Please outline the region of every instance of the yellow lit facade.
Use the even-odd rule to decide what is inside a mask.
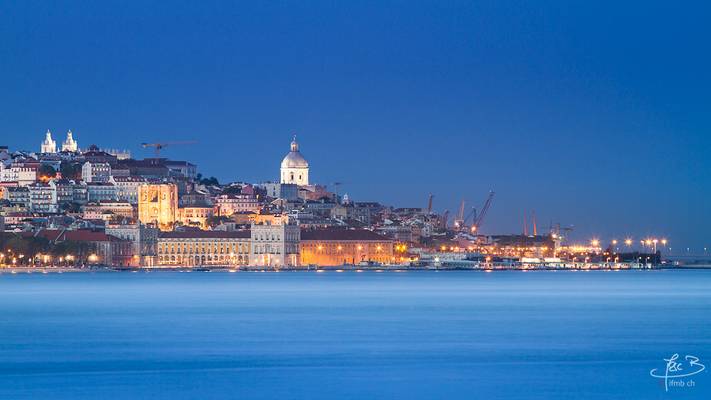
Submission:
[[[178,209],[178,221],[184,225],[191,226],[196,226],[200,227],[204,229],[207,227],[207,223],[208,219],[214,215],[213,208],[208,206],[204,207],[194,206],[189,206],[187,207],[182,207]]]
[[[138,191],[138,214],[140,222],[146,224],[155,224],[160,230],[167,231],[172,230],[177,217],[178,207],[178,199],[177,186],[173,184],[149,184],[139,186]]]
[[[334,266],[348,264],[357,264],[363,262],[371,262],[387,264],[396,262],[394,254],[394,244],[392,240],[370,231],[362,230],[332,229],[321,229],[317,230],[302,231],[300,248],[301,260],[302,265]]]
[[[160,235],[157,246],[158,265],[168,267],[219,266],[236,266],[249,264],[250,244],[250,235],[249,231],[226,232],[222,231],[187,231],[183,232],[166,232]]]

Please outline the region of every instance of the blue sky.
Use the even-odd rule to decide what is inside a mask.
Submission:
[[[151,155],[138,145],[144,141],[197,140],[197,145],[165,149],[168,157],[195,161],[202,173],[226,180],[264,181],[278,179],[278,166],[295,131],[318,183],[346,182],[342,189],[356,200],[378,200],[400,206],[425,206],[429,192],[436,194],[435,208],[455,211],[461,198],[479,206],[491,188],[498,193],[484,227],[486,232],[520,232],[523,212],[534,209],[542,226],[551,222],[574,226],[578,239],[668,236],[673,248],[711,246],[708,172],[711,164],[707,155],[711,139],[711,58],[709,50],[711,7],[703,2],[628,2],[524,1],[200,2],[21,2],[4,3],[0,12],[0,142],[15,148],[37,148],[46,128],[63,138],[69,128],[83,147],[91,142],[107,147],[129,147],[137,156]]]

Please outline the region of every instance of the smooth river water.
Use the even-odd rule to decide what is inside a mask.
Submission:
[[[0,274],[0,399],[511,399],[614,399],[711,398],[711,271],[481,272],[412,272],[148,273]],[[663,359],[675,354],[697,356],[709,369],[692,377],[694,386],[664,388],[664,381],[650,376],[650,369],[666,370]]]

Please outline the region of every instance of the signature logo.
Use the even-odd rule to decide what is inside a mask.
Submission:
[[[668,358],[663,359],[666,363],[665,369],[663,373],[659,372],[657,368],[651,370],[650,375],[655,378],[663,379],[664,383],[665,391],[668,391],[670,386],[675,387],[692,387],[696,384],[693,379],[685,379],[700,373],[705,370],[705,365],[699,362],[699,358],[692,355],[687,355],[681,360],[679,354],[675,354]]]

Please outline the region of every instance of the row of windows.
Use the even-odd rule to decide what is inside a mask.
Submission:
[[[249,243],[192,243],[182,243],[158,243],[158,251],[161,253],[219,253],[223,254],[230,253],[249,253]]]
[[[221,255],[193,256],[169,255],[160,255],[158,258],[160,264],[196,265],[200,265],[208,263],[215,263],[232,264],[236,263],[241,264],[248,264],[248,255],[230,256]]]
[[[302,243],[303,248],[321,251],[351,251],[355,250],[362,251],[360,250],[381,251],[386,251],[390,248],[389,244],[382,243],[374,244],[364,244],[344,243]]]

